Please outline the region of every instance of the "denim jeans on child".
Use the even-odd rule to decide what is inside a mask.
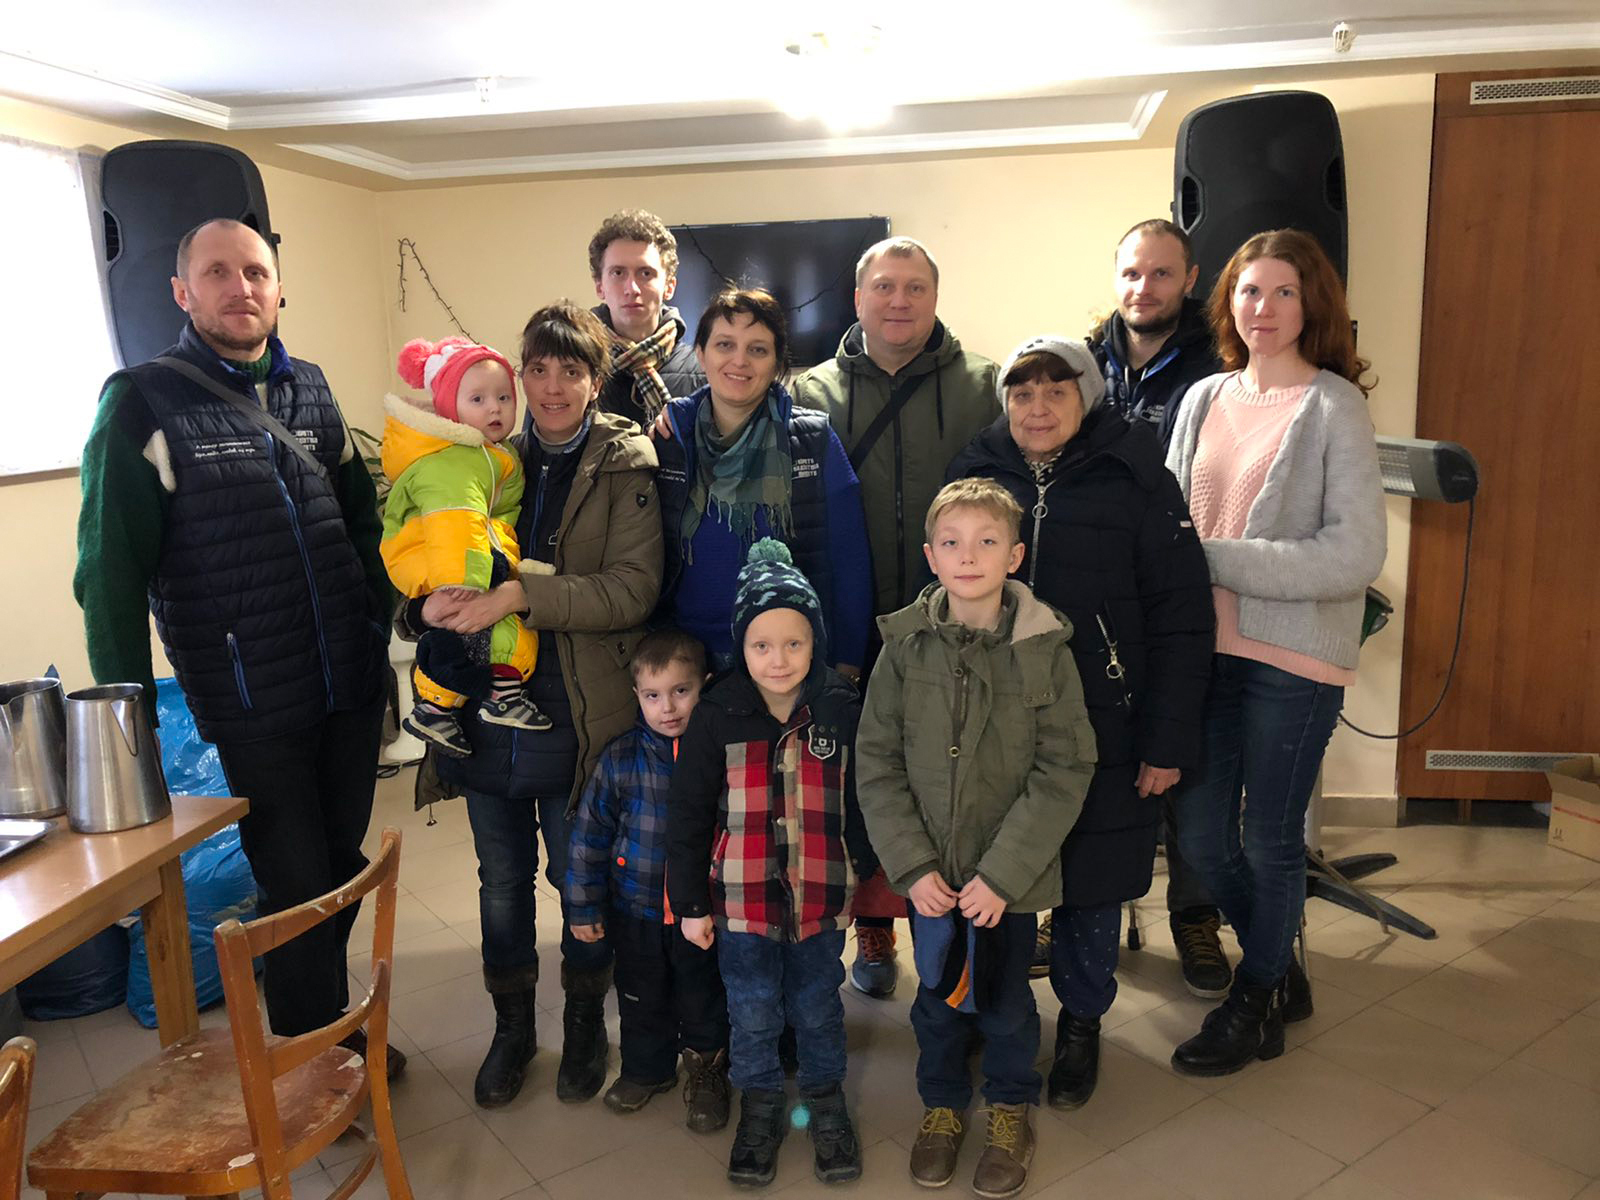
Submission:
[[[482,950],[486,974],[511,973],[530,968],[537,969],[535,884],[539,868],[539,836],[542,829],[546,855],[546,879],[560,895],[567,867],[570,824],[565,818],[568,796],[533,799],[509,799],[467,790],[465,799],[479,865]],[[583,943],[572,936],[563,910],[560,957],[570,970],[585,972],[605,970],[613,960],[608,942]]]
[[[1184,853],[1203,876],[1211,895],[1235,929],[1243,956],[1236,975],[1255,986],[1273,986],[1287,972],[1305,901],[1304,825],[1307,805],[1343,701],[1343,687],[1317,683],[1269,665],[1232,655],[1216,654],[1213,661],[1200,765],[1180,783],[1179,834]]]
[[[968,1049],[975,1029],[984,1036],[981,1067],[984,1078],[983,1095],[990,1104],[1038,1104],[1042,1080],[1035,1067],[1040,1045],[1040,1022],[1029,975],[1037,933],[1037,915],[1030,913],[1005,913],[995,928],[1000,940],[990,960],[991,973],[984,1004],[976,1014],[958,1011],[920,982],[910,1013],[918,1045],[917,1087],[925,1107],[968,1108],[973,1091]]]
[[[1114,903],[1090,908],[1060,906],[1053,910],[1051,929],[1050,981],[1057,1000],[1072,1015],[1085,1020],[1097,1019],[1110,1009],[1117,993],[1115,970],[1118,963],[1122,916],[1122,905]]]
[[[730,1037],[730,1082],[739,1089],[781,1090],[785,1081],[777,1046],[786,1022],[795,1029],[798,1055],[797,1084],[802,1088],[816,1088],[843,1081],[847,1067],[843,1004],[838,991],[844,980],[844,930],[818,934],[799,942],[780,942],[757,934],[728,932],[718,929],[715,943],[727,996]]]
[[[613,911],[606,920],[606,939],[615,951],[615,976],[620,1022],[621,1077],[648,1086],[675,1078],[680,1048],[688,1048],[709,1057],[729,1045],[727,1003],[716,954],[685,940],[678,925]]]

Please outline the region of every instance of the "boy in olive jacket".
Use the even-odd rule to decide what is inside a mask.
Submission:
[[[1028,978],[1039,912],[1057,905],[1062,895],[1060,847],[1081,810],[1096,759],[1095,743],[1070,646],[1070,622],[1007,575],[1021,565],[1020,508],[1007,490],[991,480],[965,479],[941,489],[928,512],[925,553],[937,578],[911,606],[878,619],[884,647],[870,681],[857,740],[857,790],[868,833],[893,889],[910,897],[919,985],[911,1016],[919,1047],[918,1086],[926,1111],[909,1165],[918,1184],[940,1187],[952,1178],[972,1088],[966,1053],[974,1028],[984,1035],[984,1096],[989,1105],[987,1143],[972,1184],[978,1196],[1008,1197],[1025,1186],[1034,1143],[1027,1108],[1039,1099],[1039,1018]]]

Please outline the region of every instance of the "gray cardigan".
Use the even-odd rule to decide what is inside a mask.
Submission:
[[[1297,651],[1343,668],[1357,665],[1366,589],[1378,576],[1386,557],[1386,517],[1373,427],[1363,394],[1347,380],[1323,369],[1307,387],[1247,519],[1243,539],[1204,539],[1212,582],[1239,594],[1239,632],[1247,637]],[[1181,403],[1166,462],[1188,500],[1198,438],[1212,401],[1227,375],[1218,373],[1195,384]]]

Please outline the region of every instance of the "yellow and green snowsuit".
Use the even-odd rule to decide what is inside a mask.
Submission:
[[[515,527],[525,484],[519,457],[504,446],[487,443],[480,431],[442,417],[422,403],[390,395],[385,398],[386,417],[381,450],[381,465],[392,486],[384,502],[384,529],[380,550],[391,581],[408,598],[417,598],[443,587],[490,588],[495,553],[502,555],[515,573],[520,557]],[[533,669],[538,649],[537,635],[514,614],[501,619],[491,630],[490,663],[512,665],[525,680]],[[459,707],[467,699],[414,669],[418,697],[443,707]]]

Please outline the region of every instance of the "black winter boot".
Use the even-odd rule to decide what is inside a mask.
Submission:
[[[781,1091],[746,1089],[741,1093],[741,1113],[730,1153],[728,1179],[735,1184],[752,1187],[765,1186],[775,1177],[778,1152],[787,1128],[786,1095]]]
[[[862,1150],[848,1111],[841,1084],[835,1083],[824,1087],[800,1090],[800,1098],[809,1110],[809,1129],[814,1151],[814,1173],[821,1182],[830,1184],[846,1182],[859,1178],[862,1172]]]
[[[1315,1013],[1310,980],[1297,960],[1292,959],[1284,980],[1279,983],[1279,1000],[1284,1024],[1288,1024],[1306,1020]]]
[[[563,1048],[557,1076],[557,1099],[568,1103],[585,1101],[597,1094],[604,1083],[609,1045],[605,1024],[604,1003],[612,981],[612,968],[589,972],[575,971],[562,964],[562,983],[565,994],[563,1018]]]
[[[1049,1106],[1060,1109],[1076,1109],[1085,1104],[1092,1094],[1097,1083],[1100,1052],[1100,1019],[1079,1019],[1063,1008],[1057,1020],[1054,1060],[1048,1076],[1047,1091]]]
[[[1207,1077],[1227,1075],[1238,1071],[1255,1059],[1267,1060],[1280,1056],[1284,1050],[1284,1031],[1277,987],[1263,987],[1246,983],[1236,977],[1227,999],[1204,1019],[1199,1033],[1176,1048],[1171,1059],[1173,1067],[1181,1073]]]
[[[492,1043],[475,1079],[474,1096],[479,1107],[497,1107],[508,1103],[518,1095],[524,1083],[526,1067],[535,1054],[535,993],[531,981],[524,990],[490,992],[497,1015]]]

